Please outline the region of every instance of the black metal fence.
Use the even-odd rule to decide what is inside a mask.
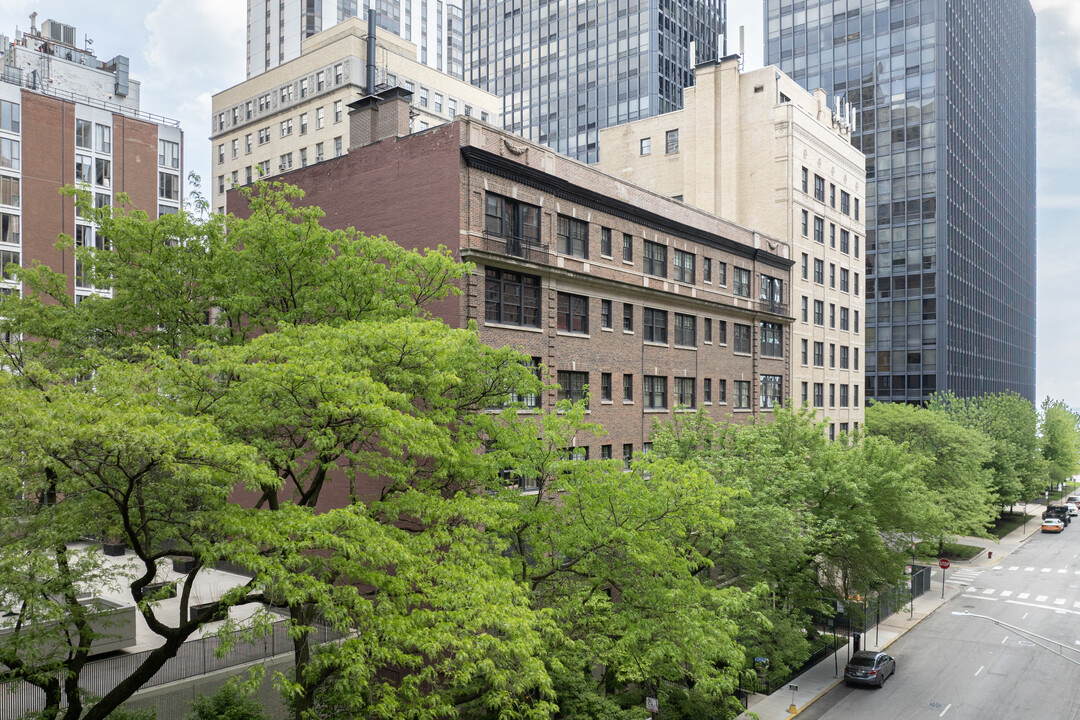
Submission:
[[[243,639],[238,631],[229,640],[230,649],[219,656],[218,651],[225,642],[221,637],[214,635],[185,643],[141,689],[146,689],[173,682],[187,679],[292,652],[293,644],[284,621],[275,624],[269,634],[252,642]],[[84,668],[80,676],[79,686],[92,695],[103,697],[143,663],[154,650],[146,650],[141,652],[118,654],[91,661]],[[39,688],[24,682],[0,686],[0,718],[21,718],[30,711],[43,709],[45,695]],[[312,636],[314,642],[321,643],[341,637],[325,627],[317,626]]]

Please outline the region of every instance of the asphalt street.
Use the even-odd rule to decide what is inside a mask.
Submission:
[[[1025,720],[1037,718],[1080,719],[1080,522],[1075,522],[1060,535],[1037,534],[997,565],[946,571],[946,583],[962,585],[963,591],[891,645],[887,651],[897,659],[897,672],[882,689],[850,688],[840,685],[797,715],[800,720],[878,720],[936,718],[947,720]],[[964,612],[985,616],[1016,628],[1003,627],[985,618],[955,615]],[[941,575],[935,575],[930,592],[941,592]]]

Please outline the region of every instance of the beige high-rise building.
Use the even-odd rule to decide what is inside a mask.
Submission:
[[[348,104],[367,94],[367,25],[358,18],[349,18],[326,30],[304,39],[300,56],[272,68],[213,96],[211,124],[212,207],[219,212],[226,211],[226,191],[234,185],[246,185],[261,176],[272,176],[345,154],[350,146]],[[389,32],[377,32],[375,57],[376,91],[397,86],[412,91],[411,133],[444,124],[459,114],[498,124],[503,102],[496,96],[417,61],[417,46]]]
[[[598,167],[609,173],[790,243],[796,264],[792,274],[791,393],[796,404],[812,405],[828,423],[830,437],[859,427],[864,417],[864,332],[863,261],[865,173],[865,156],[850,144],[849,114],[833,112],[823,89],[810,94],[774,67],[741,73],[737,57],[696,67],[696,86],[685,88],[683,110],[601,130]],[[762,332],[759,342],[768,342],[767,334]]]

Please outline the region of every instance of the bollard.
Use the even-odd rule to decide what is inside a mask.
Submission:
[[[987,554],[988,559],[992,559],[993,551],[988,551],[988,556]]]

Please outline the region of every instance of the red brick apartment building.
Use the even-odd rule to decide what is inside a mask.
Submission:
[[[581,457],[620,457],[648,448],[651,426],[681,411],[705,408],[716,418],[740,421],[766,413],[790,395],[790,246],[626,182],[469,117],[411,135],[408,128],[408,92],[396,88],[351,104],[352,146],[347,154],[278,177],[307,191],[305,202],[322,207],[328,228],[354,227],[368,234],[383,234],[409,249],[446,245],[456,258],[476,265],[461,294],[432,309],[455,327],[476,321],[482,342],[495,346],[514,346],[546,368],[562,389],[528,401],[550,407],[561,398],[580,398],[588,388],[590,420],[606,427],[608,436],[577,439]]]
[[[12,263],[26,265],[35,260],[68,275],[68,292],[78,300],[92,293],[109,294],[108,288],[93,288],[84,283],[70,251],[57,251],[55,244],[60,233],[75,237],[80,244],[105,246],[91,222],[77,216],[73,201],[58,194],[64,185],[81,185],[91,192],[98,206],[115,203],[115,195],[127,192],[133,205],[151,215],[178,211],[181,203],[182,157],[183,136],[177,122],[139,111],[139,83],[128,76],[128,59],[120,55],[103,63],[89,50],[75,47],[76,29],[48,19],[39,31],[17,32],[14,41],[4,43],[0,79],[0,257],[5,268]],[[0,292],[19,292],[9,273],[2,273]]]

